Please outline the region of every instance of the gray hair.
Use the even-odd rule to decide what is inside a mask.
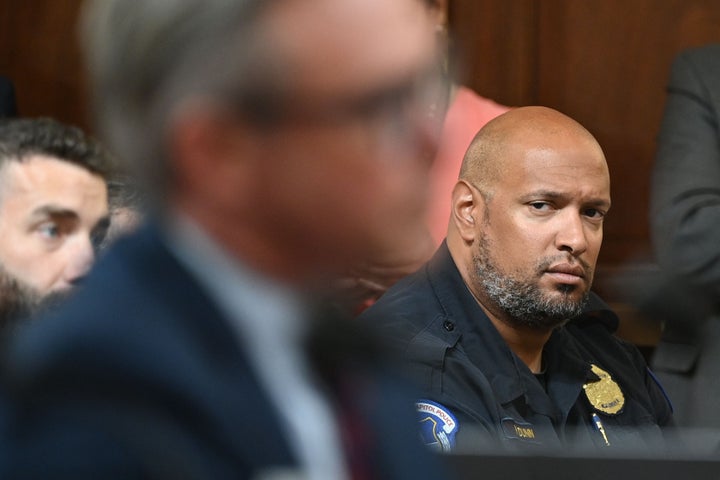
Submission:
[[[270,82],[265,44],[260,37],[263,10],[272,2],[266,0],[90,0],[83,11],[81,37],[93,95],[94,114],[100,134],[114,152],[128,164],[129,168],[154,196],[161,195],[172,172],[167,160],[164,145],[166,130],[174,112],[183,101],[194,96],[202,96],[241,107],[246,98],[253,97],[251,92]]]

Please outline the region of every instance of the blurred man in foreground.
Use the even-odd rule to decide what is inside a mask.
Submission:
[[[439,478],[416,434],[412,405],[359,334],[342,336],[352,323],[328,322],[337,331],[311,334],[309,354],[304,340],[318,321],[311,304],[325,282],[404,232],[422,228],[428,172],[439,126],[425,115],[438,90],[433,27],[417,0],[232,0],[183,0],[168,2],[97,0],[85,13],[84,38],[100,128],[120,157],[134,162],[136,178],[145,182],[152,211],[144,228],[113,245],[78,298],[57,316],[39,322],[16,343],[8,361],[8,383],[17,403],[9,431],[13,434],[12,473],[38,470],[45,476],[68,472],[100,478],[299,478]]]
[[[426,13],[435,26],[433,35],[444,54],[440,57],[442,63],[439,67],[443,75],[442,95],[431,105],[428,115],[436,116],[442,124],[438,147],[430,173],[429,199],[425,230],[406,232],[405,236],[399,237],[390,250],[377,252],[354,267],[339,285],[351,294],[359,312],[373,303],[392,285],[404,276],[413,273],[425,263],[444,239],[450,215],[450,199],[465,152],[477,131],[491,119],[507,111],[509,107],[498,104],[491,100],[480,96],[467,87],[456,83],[454,63],[449,47],[447,19],[448,0],[418,0],[425,8]]]
[[[87,273],[94,260],[96,246],[107,228],[108,206],[106,181],[111,169],[109,156],[96,141],[90,138],[77,128],[65,125],[50,119],[28,119],[0,120],[0,324],[5,333],[21,319],[70,292]]]
[[[602,150],[590,133],[575,121],[557,111],[541,107],[525,107],[501,115],[481,129],[468,150],[453,194],[452,215],[446,241],[424,269],[398,283],[359,319],[379,329],[406,358],[413,376],[420,382],[426,397],[417,403],[426,442],[444,450],[459,450],[611,447],[631,448],[664,444],[660,427],[671,422],[671,408],[636,348],[613,337],[618,319],[590,290],[603,235],[603,220],[611,205],[609,172]]]

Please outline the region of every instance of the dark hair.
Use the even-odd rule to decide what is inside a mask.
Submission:
[[[0,165],[10,160],[15,161],[24,161],[29,155],[45,155],[75,164],[107,180],[113,172],[113,160],[109,154],[98,141],[85,133],[78,127],[64,124],[50,118],[15,118],[0,120]]]
[[[117,171],[107,182],[108,192],[108,200],[110,209],[127,208],[137,211],[142,211],[145,207],[145,194],[140,185],[132,176]]]

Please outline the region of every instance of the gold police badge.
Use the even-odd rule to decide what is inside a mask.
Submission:
[[[622,409],[624,405],[624,396],[619,386],[611,377],[609,373],[591,363],[591,370],[599,377],[599,381],[589,382],[582,386],[589,401],[594,408],[599,411],[609,415],[614,415],[619,413]]]

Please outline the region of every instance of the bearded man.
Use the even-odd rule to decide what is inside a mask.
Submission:
[[[66,296],[85,276],[95,260],[95,248],[108,228],[108,204],[106,180],[111,172],[111,158],[99,143],[77,128],[46,118],[25,118],[0,121],[0,328],[6,333],[22,319]]]
[[[417,402],[425,442],[442,450],[553,448],[638,447],[657,448],[665,443],[661,427],[671,423],[671,406],[636,348],[612,336],[619,320],[590,289],[602,239],[604,218],[611,206],[609,172],[603,152],[594,137],[576,121],[550,108],[525,106],[501,115],[481,129],[467,151],[452,197],[452,217],[445,242],[425,267],[396,285],[359,319],[376,325],[407,362],[411,374],[427,396]]]

